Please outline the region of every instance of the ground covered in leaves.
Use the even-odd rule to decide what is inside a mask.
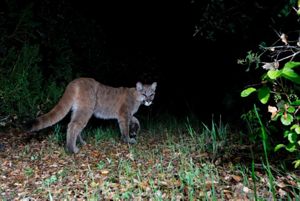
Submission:
[[[227,141],[218,143],[211,146],[211,139],[202,137],[201,131],[193,132],[187,128],[181,129],[177,128],[169,129],[161,127],[155,129],[143,130],[138,138],[138,144],[133,146],[122,143],[118,135],[118,130],[106,129],[98,129],[87,131],[85,137],[89,143],[81,148],[77,155],[65,153],[64,144],[64,136],[62,132],[50,128],[45,135],[32,135],[16,129],[9,129],[0,133],[0,143],[2,144],[0,154],[0,200],[130,200],[252,200],[256,198],[262,200],[273,200],[276,195],[276,200],[294,200],[299,199],[299,187],[300,181],[296,171],[290,172],[281,171],[277,168],[272,166],[272,172],[274,177],[273,186],[275,190],[275,195],[271,190],[269,177],[261,161],[256,161],[252,164],[255,171],[251,171],[251,163],[247,163],[247,158],[251,158],[250,153],[250,145],[235,144],[228,136]]]

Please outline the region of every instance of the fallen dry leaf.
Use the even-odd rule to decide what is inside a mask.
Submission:
[[[242,179],[240,176],[236,175],[232,175],[232,177],[236,182],[240,182]]]

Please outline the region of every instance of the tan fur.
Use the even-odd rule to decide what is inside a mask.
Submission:
[[[77,153],[79,150],[75,143],[77,139],[83,144],[85,144],[81,136],[81,132],[88,122],[92,115],[94,115],[98,118],[107,119],[117,119],[118,121],[123,140],[128,143],[134,144],[136,142],[135,138],[130,138],[131,135],[135,135],[138,131],[140,127],[138,119],[133,116],[138,110],[139,106],[142,104],[149,106],[153,100],[157,84],[155,82],[151,85],[144,85],[139,82],[137,83],[135,88],[128,88],[122,87],[116,88],[104,85],[91,78],[78,78],[69,83],[62,97],[54,108],[48,113],[37,118],[35,122],[32,125],[30,131],[36,131],[53,125],[65,117],[70,110],[72,110],[71,122],[68,124],[67,135],[67,140],[66,144],[67,148],[70,152]]]

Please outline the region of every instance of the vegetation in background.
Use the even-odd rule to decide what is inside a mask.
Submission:
[[[74,38],[74,33],[76,29],[81,30],[85,19],[80,18],[82,21],[76,25],[67,19],[71,15],[68,12],[69,5],[65,2],[59,2],[61,6],[55,7],[47,1],[42,1],[38,3],[21,3],[18,1],[7,1],[0,15],[0,91],[0,122],[2,126],[8,123],[35,117],[37,115],[43,111],[49,110],[62,94],[63,90],[68,82],[82,73],[76,65],[75,55],[76,49],[72,45]],[[98,44],[85,39],[85,43],[89,43]],[[82,54],[80,58],[84,59]]]
[[[6,115],[21,115],[23,118],[28,112],[26,111],[32,111],[34,115],[37,111],[36,106],[43,100],[38,100],[43,97],[39,94],[41,91],[42,75],[37,66],[40,61],[39,52],[39,46],[32,46],[25,44],[20,51],[16,50],[15,48],[11,48],[8,53],[6,57],[1,60],[1,66],[11,66],[11,68],[2,68],[1,76],[0,81],[1,89],[0,94],[1,102],[1,106],[0,110]]]
[[[231,38],[236,35],[243,35],[244,41],[257,36],[252,34],[253,29],[260,30],[263,34],[265,29],[270,27],[262,27],[269,23],[270,26],[275,27],[288,17],[289,17],[292,11],[291,8],[295,7],[297,0],[292,0],[284,2],[272,2],[271,6],[269,2],[259,1],[243,1],[221,0],[191,0],[190,2],[192,10],[194,27],[193,36],[198,39],[203,39],[217,42],[221,38],[225,35]],[[263,21],[266,23],[252,23],[258,20],[261,22]],[[233,39],[232,43],[237,43]]]

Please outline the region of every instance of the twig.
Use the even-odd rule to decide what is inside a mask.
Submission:
[[[9,115],[5,117],[1,119],[0,118],[0,122],[7,120],[10,116]]]
[[[279,59],[278,62],[282,61],[289,58],[294,57],[300,53],[300,51],[294,53],[293,54],[283,58]]]
[[[289,49],[287,48],[292,49],[296,49],[300,51],[300,47],[298,46],[284,45],[280,46],[277,46],[263,47],[262,48],[270,50],[275,49]]]

